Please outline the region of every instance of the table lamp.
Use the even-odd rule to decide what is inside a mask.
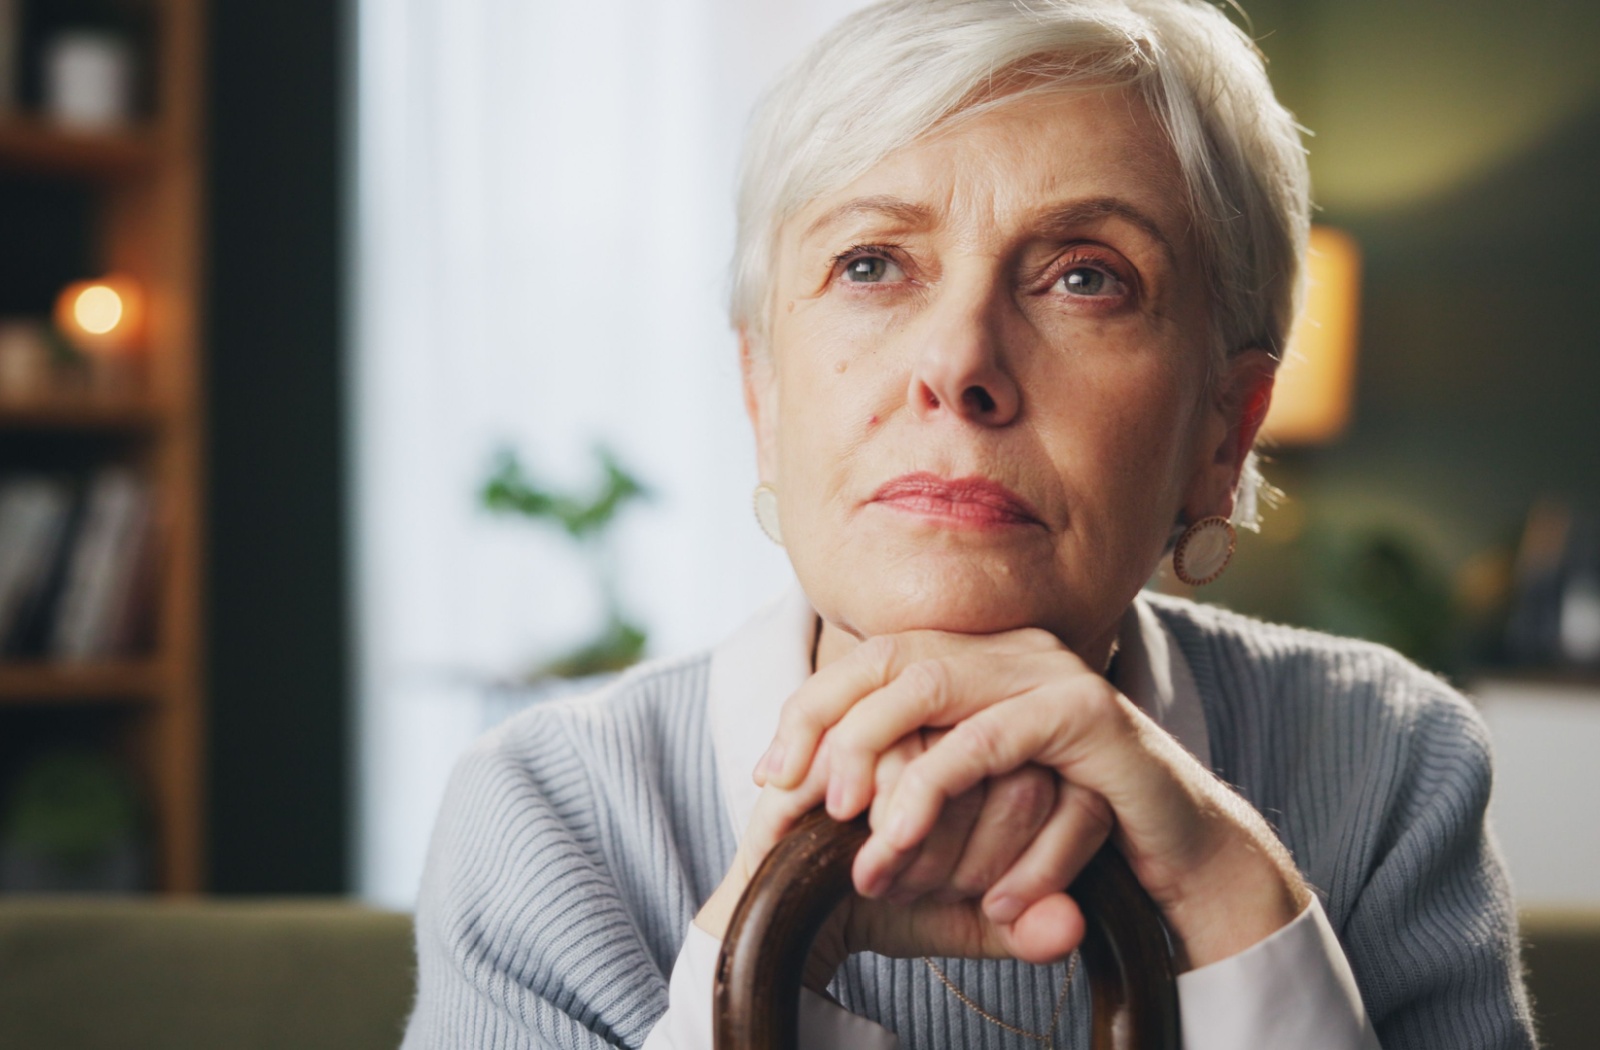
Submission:
[[[1270,409],[1262,428],[1262,438],[1279,447],[1320,445],[1332,441],[1344,430],[1350,415],[1358,337],[1361,257],[1359,247],[1351,235],[1334,227],[1312,226],[1308,259],[1308,295],[1279,368]]]

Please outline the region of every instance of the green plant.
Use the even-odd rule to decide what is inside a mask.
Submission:
[[[515,515],[559,528],[576,543],[601,593],[606,620],[594,638],[542,664],[529,675],[532,679],[552,677],[573,678],[619,670],[637,662],[646,648],[647,632],[624,615],[617,591],[612,553],[606,543],[608,531],[625,505],[649,497],[648,490],[603,447],[596,450],[601,476],[592,496],[558,492],[533,478],[512,449],[498,451],[480,495],[483,506],[491,512]]]
[[[1447,672],[1455,668],[1458,618],[1447,575],[1418,540],[1398,527],[1381,525],[1336,535],[1315,532],[1310,536],[1311,570],[1307,605],[1311,627],[1364,638],[1388,645],[1430,669]]]
[[[5,845],[69,865],[91,864],[135,835],[138,825],[138,808],[132,787],[107,758],[91,750],[64,748],[43,753],[29,763],[17,777],[5,812],[4,829],[0,836]]]

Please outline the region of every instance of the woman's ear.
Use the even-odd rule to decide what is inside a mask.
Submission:
[[[777,414],[776,379],[768,351],[755,346],[747,330],[741,328],[738,333],[741,376],[745,408],[752,427],[756,445],[758,473],[762,482],[777,484]]]
[[[1242,472],[1270,406],[1278,359],[1260,347],[1249,347],[1231,354],[1216,393],[1202,441],[1202,461],[1185,503],[1185,518],[1191,522],[1213,515],[1231,516],[1236,492]]]

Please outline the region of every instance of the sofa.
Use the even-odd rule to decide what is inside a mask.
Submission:
[[[330,900],[63,898],[0,898],[0,1047],[10,1050],[374,1050],[397,1047],[415,986],[411,917]]]
[[[414,970],[411,917],[339,901],[307,900],[0,898],[0,1046],[8,1050],[379,1050],[397,1046],[413,993]],[[1548,1050],[1591,1050],[1600,1029],[1600,911],[1534,911],[1524,915],[1530,983]]]

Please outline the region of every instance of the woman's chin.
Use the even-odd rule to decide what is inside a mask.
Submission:
[[[934,559],[928,564],[893,563],[877,571],[850,572],[837,561],[816,579],[801,578],[808,595],[825,619],[861,638],[912,630],[937,630],[968,634],[991,634],[1026,627],[1056,629],[1074,617],[1064,588],[1042,572],[1026,573],[1004,563],[992,565]]]

